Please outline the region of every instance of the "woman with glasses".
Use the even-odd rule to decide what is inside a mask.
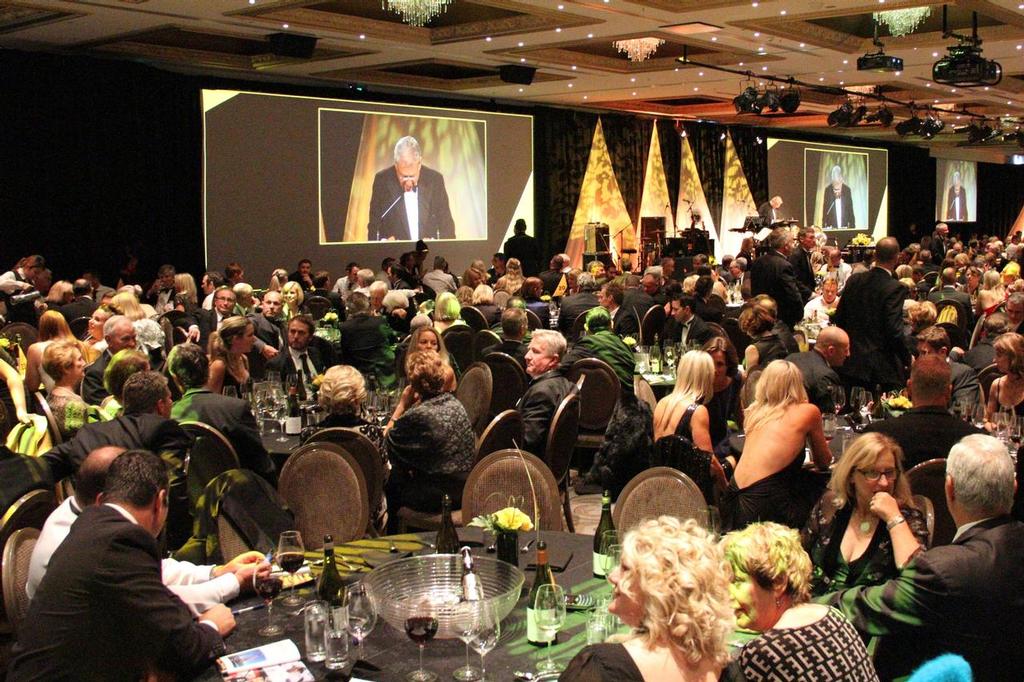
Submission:
[[[804,547],[811,556],[813,567],[811,590],[815,596],[856,586],[880,584],[896,575],[916,553],[928,546],[928,534],[923,514],[913,506],[910,488],[902,467],[902,450],[895,441],[880,433],[865,433],[852,442],[834,469],[827,490],[814,508],[801,535]]]

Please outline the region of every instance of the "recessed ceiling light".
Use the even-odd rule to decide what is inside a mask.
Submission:
[[[845,81],[841,81],[843,80],[839,81],[839,85],[841,86],[845,85]]]
[[[704,76],[704,72],[703,71],[699,71],[701,72],[698,72],[698,76],[702,77]]]
[[[767,71],[768,67],[766,66],[762,66],[762,71]]]
[[[985,86],[984,89],[985,91],[989,91],[989,86]]]
[[[718,39],[717,36],[713,36],[711,39],[712,42],[717,42]]]
[[[1007,100],[1006,103],[1008,105],[1012,104],[1013,103],[1009,100]]]
[[[588,33],[587,36],[588,39],[592,39],[594,36],[594,34],[592,33]]]
[[[699,91],[699,87],[693,87],[693,91],[695,92]]]
[[[675,69],[674,67],[674,72],[678,72],[679,70],[679,69],[677,66]]]
[[[289,28],[289,24],[288,23],[284,23],[283,25],[282,23],[282,28],[287,29]]]
[[[366,35],[364,34],[360,34],[359,37],[360,40],[364,40],[366,39]]]
[[[630,80],[631,83],[635,83],[636,82],[636,78],[635,77],[631,77]]]
[[[756,7],[755,8],[759,6],[759,2],[755,1],[753,2],[752,3],[752,7]]]
[[[524,47],[525,43],[522,41],[520,41],[517,43],[518,47]]]
[[[523,88],[519,88],[518,91],[519,92],[521,93],[525,91],[524,90]]]
[[[638,94],[635,91],[631,93],[633,95],[631,96],[635,96]]]
[[[937,104],[941,101],[938,99],[936,99],[932,101],[936,104]]]
[[[804,43],[800,43],[799,46],[801,48],[805,48],[806,46],[806,44]]]
[[[520,58],[520,62],[523,63],[525,63],[527,61],[526,58]]]
[[[576,65],[572,65],[570,69],[574,71],[577,70],[577,66]]]
[[[761,33],[759,32],[754,32],[754,37],[760,37]]]
[[[744,62],[739,62],[738,66],[744,66]]]
[[[957,91],[956,88],[951,88],[951,92],[954,93]]]
[[[931,83],[926,83],[925,86],[927,87],[931,87]]]
[[[823,77],[819,77],[819,82],[822,82],[826,79]]]
[[[556,33],[558,33],[562,32],[562,28],[561,27],[557,27],[555,30]]]
[[[492,38],[491,36],[487,36],[486,38],[485,36],[485,41],[488,42],[492,42]]]
[[[902,75],[902,71],[896,71],[895,74],[898,77]]]
[[[573,83],[569,83],[568,86],[570,88],[572,88],[573,87]]]
[[[584,100],[588,99],[588,95],[584,95],[583,98]]]
[[[849,60],[845,59],[841,62],[845,65],[847,65],[849,62]]]
[[[787,14],[787,10],[780,10],[780,15],[784,16]]]
[[[939,53],[937,52],[932,52],[932,57],[935,58],[939,57]]]
[[[557,7],[558,10],[564,10],[564,6],[563,4],[559,4]]]
[[[1017,50],[1021,50],[1024,45],[1019,44],[1015,46]]]
[[[249,4],[252,5],[254,5],[256,1],[257,0],[249,0]]]

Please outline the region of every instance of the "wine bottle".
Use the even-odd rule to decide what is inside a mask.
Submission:
[[[540,586],[546,584],[556,584],[554,577],[549,564],[547,550],[545,541],[541,540],[537,542],[535,579],[528,598],[527,611],[527,639],[530,644],[536,646],[544,646],[553,639],[554,635],[550,637],[545,636],[543,630],[537,626],[535,609],[533,608]]]
[[[347,589],[338,571],[334,558],[334,548],[333,537],[329,534],[324,536],[324,567],[317,583],[317,599],[327,602],[329,607],[331,620],[335,628],[342,627],[347,627],[348,616],[347,609]]]
[[[475,573],[474,560],[469,547],[461,548],[463,568],[462,579],[462,597],[464,601],[479,601],[483,599],[482,587],[479,581],[479,576]]]
[[[610,491],[605,490],[602,497],[602,510],[600,519],[594,536],[593,545],[593,577],[602,578],[606,576],[605,566],[606,558],[602,551],[602,544],[603,536],[606,531],[614,531],[615,528],[611,513],[611,502]]]
[[[656,333],[653,345],[650,347],[649,356],[649,366],[652,374],[660,374],[662,365],[661,360],[661,349],[658,335]]]
[[[440,554],[459,554],[459,539],[452,519],[451,510],[451,500],[448,494],[444,494],[442,501],[442,524],[437,534],[435,542],[436,548],[436,552]]]
[[[871,419],[877,421],[885,419],[886,415],[884,404],[883,392],[880,385],[876,385],[874,403],[871,414]]]
[[[289,435],[298,435],[301,431],[301,415],[299,407],[298,393],[296,384],[292,383],[289,388],[287,399],[287,416],[285,424],[285,433]]]

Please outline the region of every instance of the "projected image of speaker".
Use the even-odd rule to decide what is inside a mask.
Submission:
[[[279,32],[267,36],[272,54],[280,56],[302,59],[309,59],[313,56],[318,39],[316,37],[303,35]]]
[[[514,84],[529,85],[533,82],[536,68],[519,65],[501,65],[499,68],[499,75],[502,82]]]

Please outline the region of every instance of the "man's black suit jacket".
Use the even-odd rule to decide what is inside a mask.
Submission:
[[[791,327],[803,318],[804,301],[799,288],[793,267],[787,258],[777,251],[771,251],[753,261],[751,268],[751,296],[766,294],[775,300],[778,308],[778,318]]]
[[[798,286],[803,302],[806,303],[812,297],[815,287],[815,276],[810,263],[810,254],[804,250],[802,246],[797,246],[793,251],[789,258],[794,270]]]
[[[990,339],[982,339],[972,348],[965,353],[962,359],[963,363],[969,366],[978,373],[988,366],[994,363],[995,355],[995,350]]]
[[[600,305],[595,294],[590,291],[582,291],[563,298],[560,310],[558,324],[558,328],[567,339],[572,340],[570,337],[573,324],[576,318],[582,313]]]
[[[906,289],[883,268],[875,267],[849,277],[837,309],[835,324],[847,332],[850,338],[850,355],[843,367],[843,375],[851,378],[856,384],[872,388],[876,385],[887,387],[904,386],[911,359],[904,330],[902,312]]]
[[[116,509],[105,504],[86,508],[70,529],[68,536],[53,554],[46,573],[34,597],[19,632],[7,680],[140,680],[149,669],[156,669],[190,680],[224,652],[224,643],[215,629],[194,621],[188,608],[162,583],[160,556],[155,539],[142,527],[129,521]]]
[[[942,407],[921,406],[912,408],[898,417],[890,418],[874,422],[864,428],[864,432],[877,432],[889,436],[898,443],[903,451],[903,469],[907,470],[920,463],[935,458],[946,458],[953,445],[965,436],[986,432],[955,416]]]
[[[368,239],[372,241],[393,238],[399,241],[411,241],[411,235],[404,199],[404,194],[394,167],[390,166],[376,173],[373,183],[369,214]],[[438,172],[422,165],[416,191],[419,210],[419,239],[455,239],[455,229],[443,176]]]
[[[103,382],[105,370],[113,355],[108,350],[104,352],[86,368],[82,383],[82,398],[88,404],[98,406],[109,394],[104,386]]]
[[[83,317],[90,317],[99,305],[91,298],[86,296],[81,296],[65,305],[60,307],[59,310],[69,324],[73,320]]]
[[[803,376],[803,383],[808,395],[809,402],[815,405],[824,413],[834,412],[834,403],[831,392],[833,386],[843,386],[839,376],[820,353],[814,350],[790,354],[784,359],[795,364],[800,369]]]
[[[969,221],[966,188],[961,185],[959,195],[954,194],[954,187],[950,187],[947,193],[946,210],[946,220],[953,221]],[[954,199],[959,196],[960,202],[958,215],[954,204]]]
[[[564,275],[560,270],[546,270],[538,274],[538,277],[543,281],[543,292],[549,295],[553,295]]]
[[[518,405],[518,409],[524,421],[524,442],[523,449],[544,459],[548,434],[555,411],[563,399],[576,387],[560,373],[558,369],[554,369],[532,380]]]
[[[389,326],[383,318],[366,314],[360,314],[347,319],[340,327],[342,360],[365,375],[370,374],[381,376],[389,374],[390,365],[393,361],[393,355],[389,355],[389,348],[393,342]]]
[[[526,277],[536,276],[539,271],[541,263],[541,253],[539,243],[535,237],[525,234],[514,235],[505,241],[504,248],[504,253],[507,259],[514,258],[520,260],[523,273]]]
[[[686,342],[687,345],[699,344],[701,346],[715,336],[715,332],[709,327],[705,321],[695,314],[690,318]],[[682,324],[677,321],[674,316],[670,315],[663,326],[661,336],[662,341],[677,342],[682,342]]]
[[[831,183],[825,186],[822,208],[822,228],[853,228],[857,226],[850,187],[845,184],[841,185],[840,197],[836,198]],[[841,206],[841,219],[842,225],[837,224],[837,203]]]
[[[269,376],[279,377],[283,370],[286,375],[290,376],[296,373],[295,363],[292,360],[289,348],[285,345],[279,353],[279,354],[267,362],[266,369]],[[313,344],[310,344],[305,351],[317,374],[323,373],[326,369],[324,360],[319,351]]]
[[[247,316],[249,320],[253,322],[255,335],[264,345],[269,345],[278,350],[283,350],[286,340],[286,335],[279,322],[272,321],[264,315],[260,313],[254,313]],[[258,346],[256,350],[262,350]]]
[[[528,350],[528,345],[520,341],[505,339],[498,344],[487,349],[485,355],[491,353],[498,352],[506,354],[513,358],[520,364],[525,372],[526,366],[525,356]]]

